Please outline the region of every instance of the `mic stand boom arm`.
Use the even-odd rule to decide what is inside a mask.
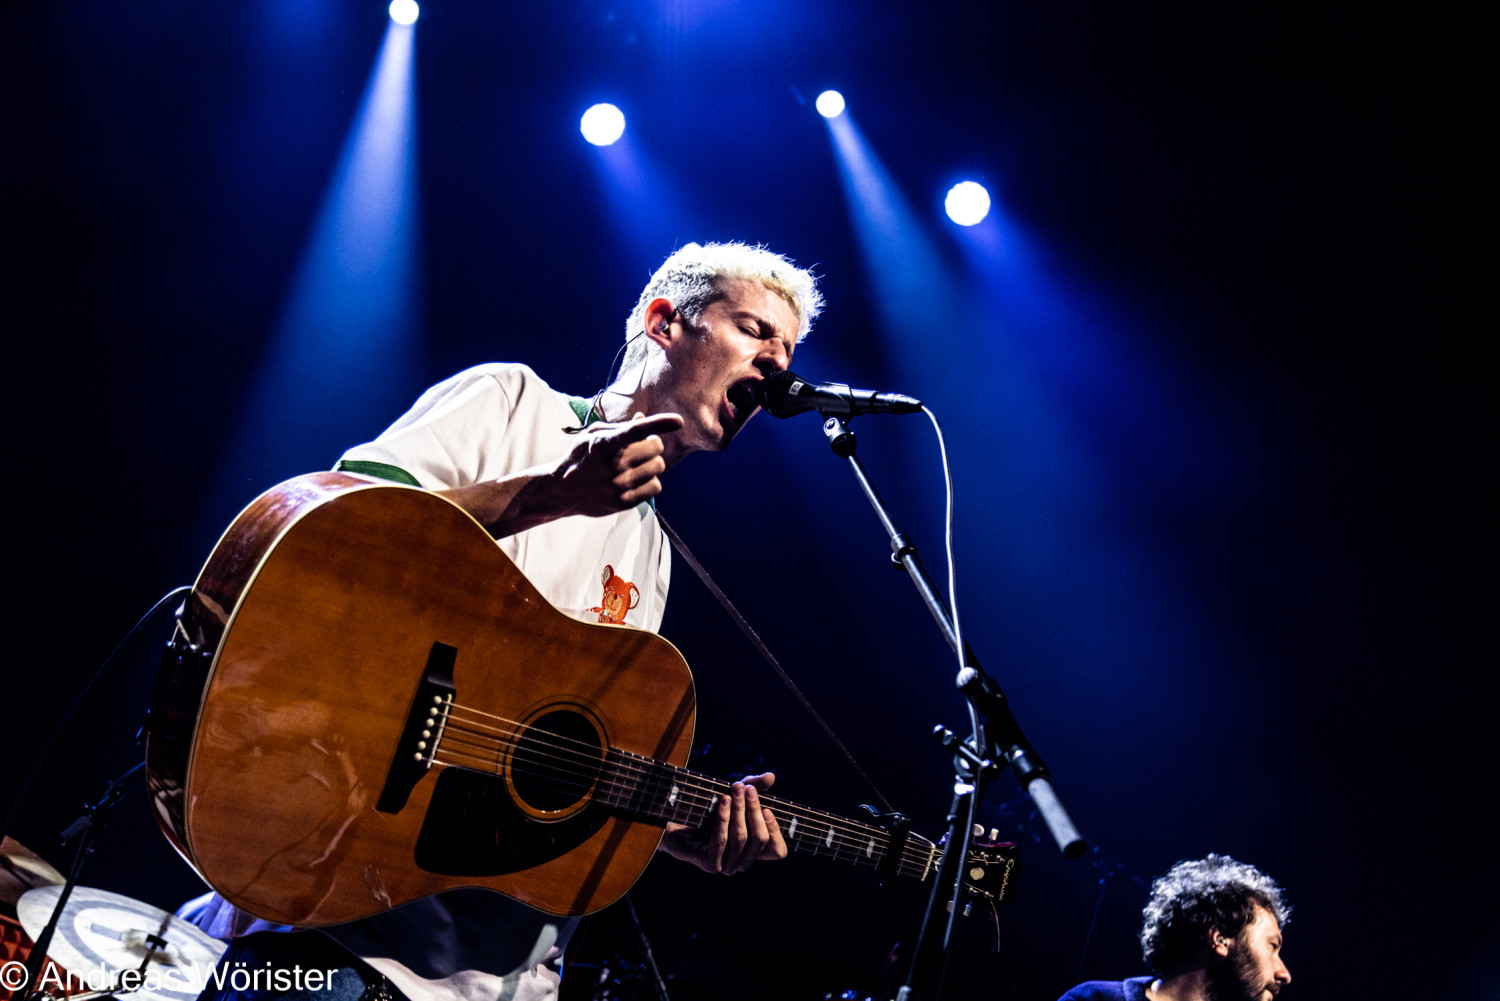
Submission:
[[[997,682],[984,673],[967,642],[962,650],[963,666],[956,685],[967,700],[976,731],[967,743],[955,747],[955,796],[950,810],[947,847],[928,903],[907,984],[899,990],[897,1001],[937,998],[940,987],[948,933],[939,940],[932,934],[942,899],[948,904],[950,924],[960,905],[961,885],[956,872],[968,855],[973,804],[982,798],[984,784],[1005,765],[1010,765],[1040,813],[1065,857],[1077,857],[1087,847],[1052,788],[1046,766],[1027,740]],[[952,648],[957,652],[959,641],[950,613],[921,562],[915,546],[897,527],[855,453],[858,441],[845,420],[825,414],[823,429],[832,451],[846,460],[889,536],[893,561],[904,569]],[[949,747],[956,743],[950,733],[943,741]],[[939,726],[938,735],[948,733]]]

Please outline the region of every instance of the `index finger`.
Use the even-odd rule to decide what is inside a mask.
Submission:
[[[680,415],[673,413],[663,413],[646,416],[638,416],[627,422],[621,422],[615,426],[615,434],[622,442],[633,442],[643,440],[652,435],[672,432],[680,429],[684,422]]]

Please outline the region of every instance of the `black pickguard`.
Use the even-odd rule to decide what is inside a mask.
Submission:
[[[610,817],[610,811],[592,802],[564,820],[543,823],[525,814],[515,805],[502,778],[449,767],[440,774],[413,856],[420,868],[436,874],[469,877],[494,876],[527,870],[568,853],[592,837]]]

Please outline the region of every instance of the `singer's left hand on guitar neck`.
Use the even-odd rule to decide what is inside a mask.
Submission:
[[[732,784],[733,795],[721,795],[718,810],[713,820],[696,829],[669,822],[659,849],[676,858],[693,864],[706,872],[730,875],[745,871],[757,860],[778,860],[787,858],[788,849],[772,811],[760,804],[759,793],[770,790],[775,780],[774,773],[766,772]]]

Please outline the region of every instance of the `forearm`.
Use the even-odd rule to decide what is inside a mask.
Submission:
[[[461,507],[473,517],[495,538],[504,538],[575,513],[564,491],[559,489],[558,476],[555,470],[538,467],[495,480],[436,491],[440,495]]]

